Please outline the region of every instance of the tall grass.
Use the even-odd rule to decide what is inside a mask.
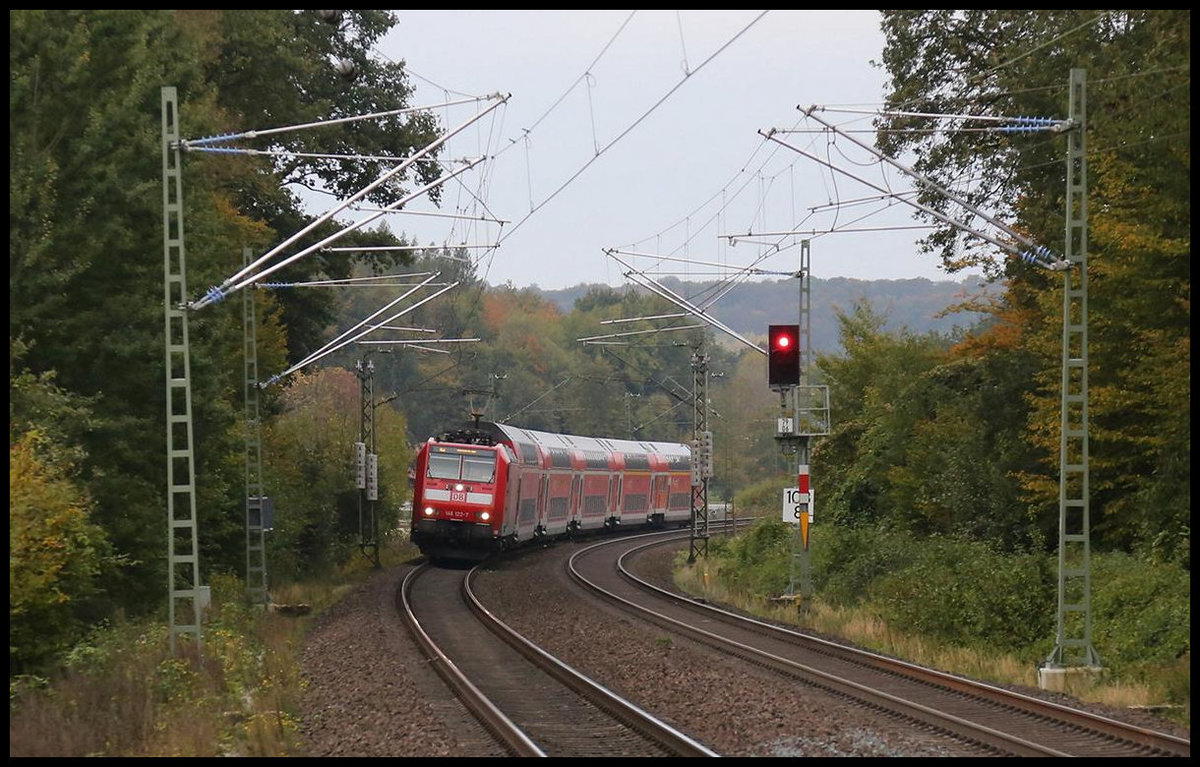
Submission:
[[[10,678],[10,756],[304,756],[298,720],[304,685],[298,658],[312,618],[374,572],[365,558],[357,557],[329,578],[271,588],[272,599],[279,604],[307,604],[312,610],[307,616],[291,617],[245,604],[243,582],[229,575],[212,578],[213,603],[205,615],[202,653],[179,637],[175,655],[170,652],[165,621],[116,621],[96,629],[64,658],[60,667],[43,677]],[[392,565],[417,555],[416,549],[403,542],[392,542],[380,549],[384,564]]]
[[[868,604],[853,606],[833,606],[822,601],[818,595],[801,604],[798,600],[767,598],[730,585],[748,580],[744,573],[733,575],[722,571],[726,566],[712,556],[689,565],[682,558],[676,563],[675,584],[687,593],[725,604],[765,619],[808,629],[823,635],[838,637],[875,652],[996,684],[1012,684],[1037,687],[1037,667],[1021,655],[951,645],[937,639],[905,631],[896,631]],[[1069,677],[1066,692],[1082,700],[1117,707],[1146,707],[1160,709],[1173,719],[1190,725],[1190,660],[1190,655],[1136,680],[1115,679],[1105,674]],[[1183,701],[1172,706],[1169,701]]]

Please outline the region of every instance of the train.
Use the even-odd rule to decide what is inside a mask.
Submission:
[[[601,438],[533,430],[478,420],[429,438],[417,451],[414,470],[411,540],[431,561],[454,560],[481,561],[499,552],[589,531],[686,526],[691,522],[693,472],[690,447],[682,443]]]

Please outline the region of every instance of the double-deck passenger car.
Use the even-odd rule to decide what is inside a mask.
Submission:
[[[692,481],[690,448],[680,443],[600,438],[545,432],[482,421],[429,439],[418,451],[415,469],[411,539],[430,558],[484,559],[491,553],[532,541],[587,530],[634,526],[659,526],[690,522]]]

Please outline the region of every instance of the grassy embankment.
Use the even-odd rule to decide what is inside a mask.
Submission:
[[[246,606],[242,581],[225,575],[212,579],[212,604],[204,618],[202,655],[192,652],[169,653],[165,620],[119,621],[100,627],[69,653],[62,666],[45,677],[10,678],[10,756],[304,756],[298,718],[305,685],[299,661],[304,636],[314,617],[376,572],[364,558],[356,556],[345,568],[325,578],[271,588],[272,600],[279,605],[308,606],[304,615],[289,615]],[[394,542],[382,548],[382,565],[394,566],[419,554],[406,542]]]
[[[795,600],[780,599],[790,582],[791,537],[785,526],[773,519],[732,539],[719,534],[709,540],[709,556],[689,566],[681,555],[676,571],[676,583],[687,592],[771,620],[838,637],[880,653],[992,683],[1037,687],[1037,667],[1053,647],[1054,582],[1031,587],[1029,580],[1045,581],[1054,557],[1031,567],[1029,555],[1004,557],[961,542],[871,539],[871,533],[830,543],[830,530],[823,531],[822,552],[812,540],[812,595],[799,608]],[[1094,642],[1104,668],[1099,674],[1069,675],[1067,693],[1082,700],[1118,707],[1146,707],[1190,727],[1190,575],[1179,567],[1147,565],[1125,555],[1093,555]]]

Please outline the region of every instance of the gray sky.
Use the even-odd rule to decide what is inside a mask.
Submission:
[[[500,92],[511,94],[510,100],[452,140],[447,157],[489,156],[489,160],[447,185],[441,210],[508,220],[506,226],[409,215],[389,216],[389,227],[424,244],[501,244],[480,263],[480,273],[489,283],[555,289],[586,282],[626,285],[625,266],[604,252],[613,247],[631,267],[657,278],[712,279],[715,265],[744,266],[764,255],[757,268],[785,273],[798,267],[798,239],[810,237],[813,276],[871,279],[946,278],[932,255],[919,255],[913,243],[925,230],[849,232],[814,236],[812,230],[913,226],[912,208],[900,203],[811,208],[878,195],[877,190],[762,137],[759,130],[819,127],[796,108],[816,105],[871,110],[881,107],[886,73],[869,63],[880,58],[883,42],[877,11],[624,11],[396,11],[400,22],[377,47],[382,56],[405,61],[417,90],[414,106]],[[785,135],[783,139],[859,176],[898,191],[912,186],[901,173],[883,170],[845,139],[810,132]],[[444,126],[458,126],[492,101],[437,109]],[[869,128],[869,115],[825,112],[825,118],[845,128]],[[730,247],[725,234],[772,233]],[[627,255],[629,251],[675,259],[667,261]],[[435,210],[421,200],[410,210]],[[869,132],[856,137],[872,144]]]

